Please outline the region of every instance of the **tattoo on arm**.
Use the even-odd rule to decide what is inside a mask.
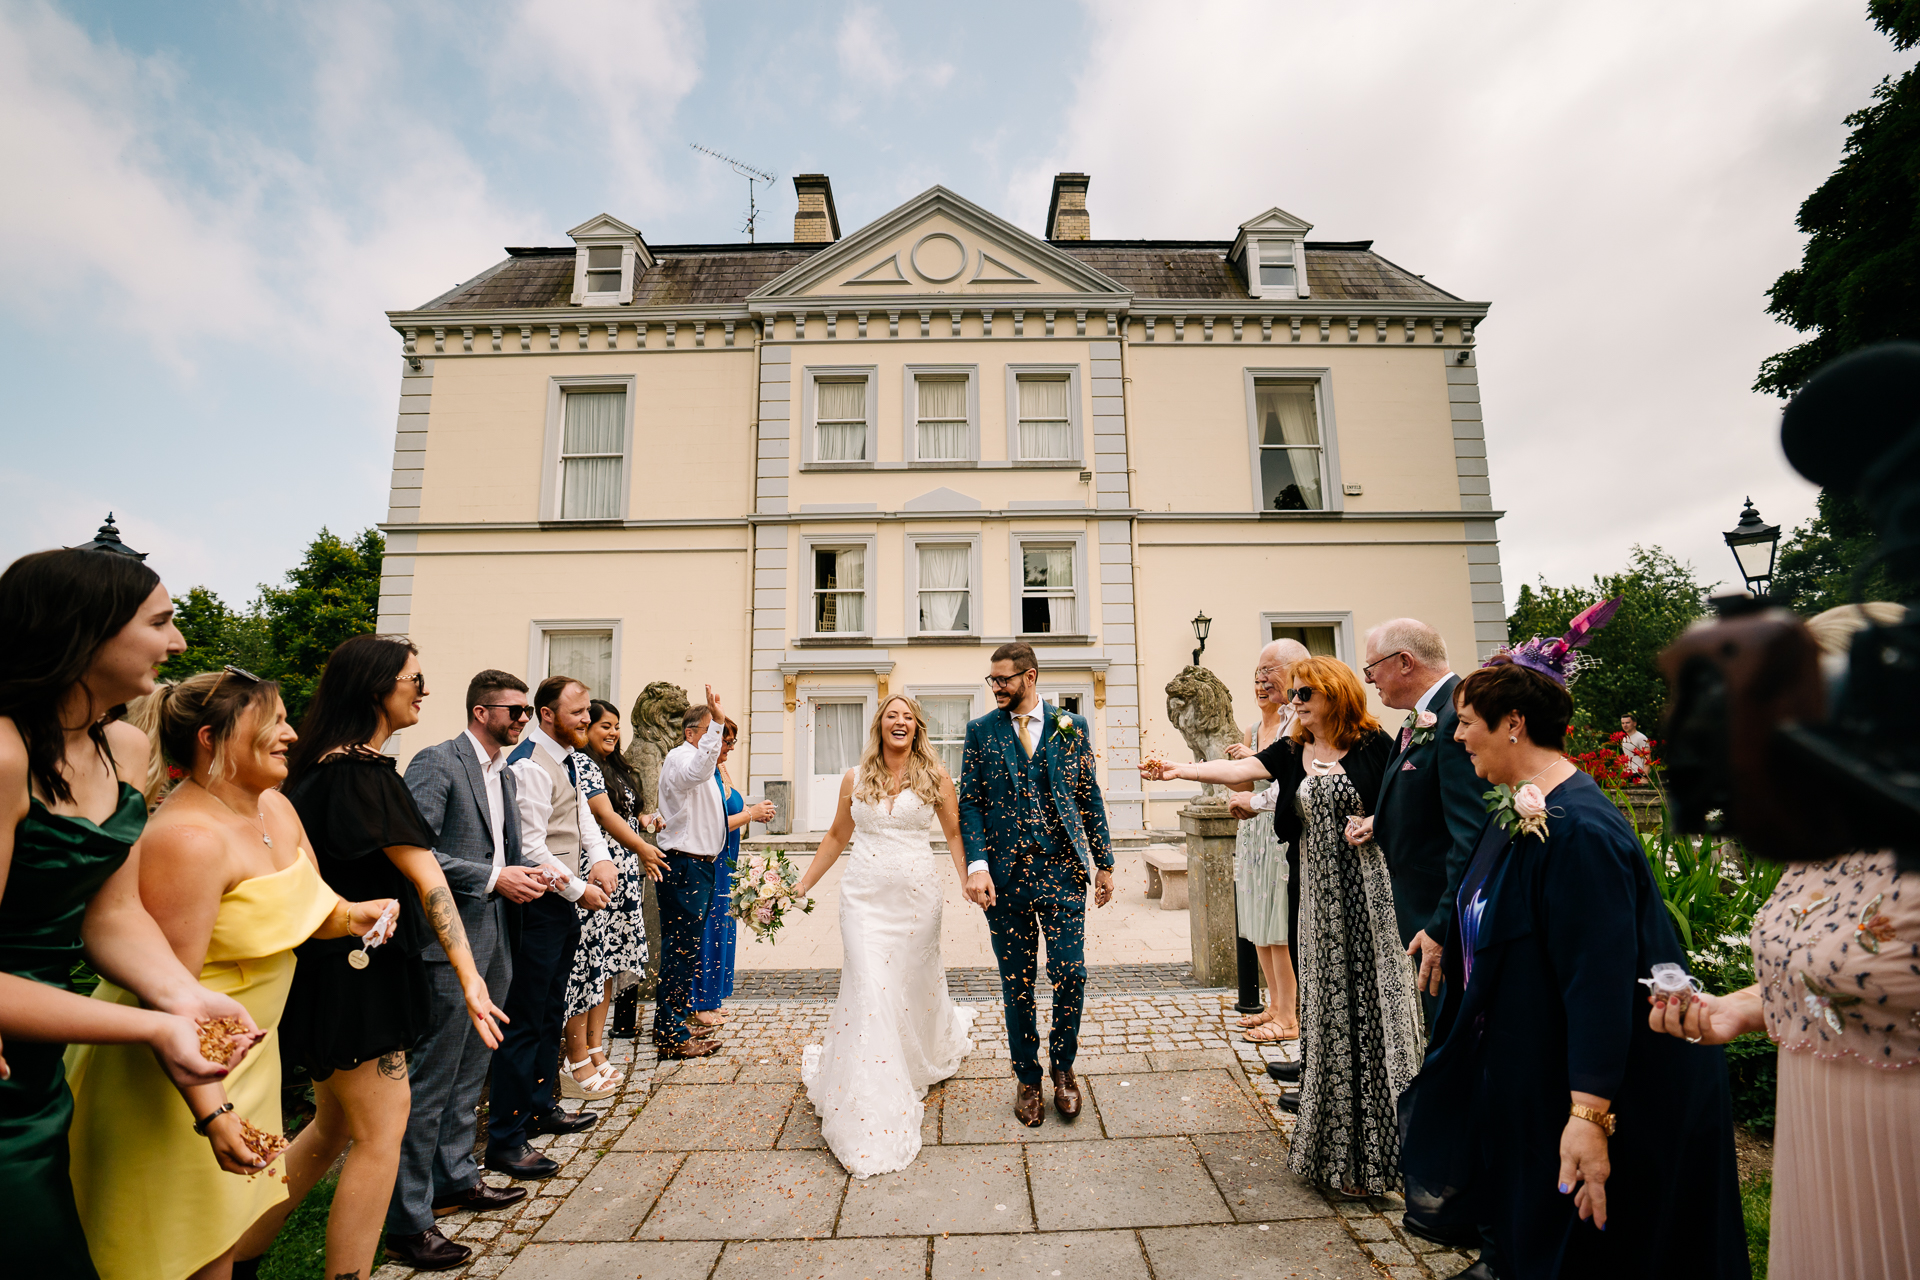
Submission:
[[[393,1051],[381,1056],[378,1060],[378,1071],[385,1077],[395,1080],[405,1080],[408,1075],[406,1056],[404,1051]]]
[[[349,1271],[335,1274],[332,1280],[361,1280],[360,1272],[357,1268]]]
[[[450,891],[445,886],[435,886],[428,891],[425,904],[430,921],[440,942],[450,959],[456,951],[469,951],[469,946],[462,921]]]

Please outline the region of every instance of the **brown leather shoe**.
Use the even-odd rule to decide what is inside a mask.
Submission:
[[[716,1041],[708,1039],[689,1039],[677,1045],[659,1046],[655,1053],[660,1060],[689,1059],[710,1056],[718,1050],[719,1046]]]
[[[472,1251],[469,1247],[448,1240],[437,1227],[415,1235],[387,1235],[384,1242],[388,1258],[419,1271],[435,1271],[449,1269],[463,1264],[470,1258]]]
[[[1081,1112],[1081,1096],[1076,1079],[1071,1069],[1056,1069],[1051,1073],[1054,1088],[1053,1101],[1062,1118],[1070,1120],[1076,1118]]]
[[[1026,1127],[1035,1128],[1042,1126],[1044,1116],[1044,1101],[1042,1089],[1039,1084],[1017,1083],[1016,1098],[1014,1112],[1018,1121]]]
[[[479,1212],[502,1209],[525,1199],[528,1194],[525,1188],[517,1187],[496,1188],[482,1181],[471,1187],[436,1198],[432,1202],[432,1212],[436,1218],[464,1210]]]

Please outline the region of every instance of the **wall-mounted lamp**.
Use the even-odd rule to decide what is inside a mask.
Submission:
[[[1192,665],[1199,666],[1210,630],[1211,619],[1201,611],[1191,622],[1198,646],[1193,652]]]

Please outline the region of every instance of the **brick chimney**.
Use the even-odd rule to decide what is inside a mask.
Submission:
[[[799,174],[793,180],[798,200],[794,224],[794,241],[800,243],[828,243],[839,240],[841,234],[829,179],[825,174]]]
[[[1086,205],[1086,194],[1090,179],[1086,173],[1060,173],[1054,179],[1047,221],[1046,238],[1050,240],[1090,240],[1090,220]]]

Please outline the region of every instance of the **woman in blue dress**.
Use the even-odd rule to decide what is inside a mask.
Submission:
[[[714,780],[722,795],[727,816],[728,834],[726,850],[716,865],[715,890],[703,932],[700,954],[693,985],[692,1007],[696,1020],[710,1027],[724,1022],[720,1004],[733,991],[737,925],[731,914],[731,877],[739,855],[742,832],[751,821],[767,822],[774,816],[774,806],[768,801],[748,808],[743,795],[730,783],[725,765],[737,739],[737,726],[728,720],[723,730],[722,744]]]
[[[1468,676],[1458,688],[1459,737],[1488,783],[1492,817],[1464,874],[1444,955],[1446,994],[1423,1070],[1400,1098],[1407,1230],[1433,1241],[1482,1249],[1472,1276],[1530,1280],[1560,1277],[1746,1278],[1749,1268],[1737,1184],[1729,1090],[1723,1057],[1651,1031],[1640,980],[1655,963],[1685,960],[1636,833],[1596,784],[1561,754],[1572,703],[1565,687],[1578,641],[1596,627],[1580,620],[1564,640],[1532,640]]]

